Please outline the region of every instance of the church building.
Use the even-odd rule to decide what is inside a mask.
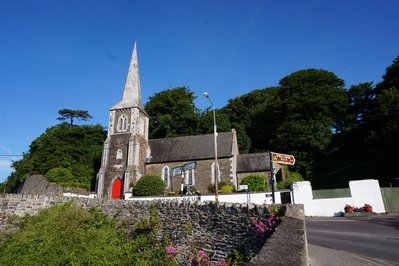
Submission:
[[[145,174],[155,174],[161,176],[165,183],[167,191],[176,191],[180,189],[181,184],[194,186],[203,194],[209,193],[208,188],[214,186],[216,171],[219,184],[231,184],[237,189],[240,180],[248,174],[257,173],[262,174],[267,177],[270,175],[270,163],[269,153],[247,154],[239,155],[236,134],[234,128],[229,132],[218,133],[218,165],[215,172],[214,149],[214,135],[211,134],[149,140],[149,117],[142,106],[140,80],[136,45],[135,43],[121,100],[109,109],[108,134],[104,143],[100,170],[97,175],[96,190],[98,198],[123,198],[125,194],[132,191],[132,185]],[[172,176],[172,169],[193,162],[196,167],[183,172],[176,176]]]

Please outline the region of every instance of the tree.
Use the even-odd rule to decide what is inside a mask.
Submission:
[[[344,127],[347,127],[346,130],[347,131],[357,126],[367,124],[367,120],[370,115],[373,99],[375,98],[373,88],[372,82],[363,83],[356,85],[352,85],[350,89],[349,89],[347,93],[350,103],[350,108],[348,114],[348,119],[349,119]]]
[[[372,147],[373,157],[374,174],[379,176],[379,179],[388,185],[391,179],[397,176],[396,159],[399,146],[399,142],[398,138],[399,134],[399,57],[396,57],[391,65],[386,68],[386,72],[383,77],[383,81],[376,85],[374,98],[368,121],[370,129],[368,140]]]
[[[199,121],[199,133],[204,134],[206,134],[213,133],[214,129],[213,124],[214,126],[214,121],[213,112],[214,111],[209,108],[200,114]],[[216,109],[215,112],[217,128],[218,133],[219,132],[225,132],[230,131],[232,127],[231,126],[229,119],[229,117],[226,113],[219,109]]]
[[[397,56],[394,60],[392,64],[386,68],[386,71],[383,77],[383,81],[381,83],[377,84],[376,88],[377,94],[382,91],[388,89],[392,88],[394,87],[398,89],[399,87],[399,56]]]
[[[149,98],[149,100],[145,106],[145,110],[150,117],[150,122],[149,126],[150,138],[158,138],[182,136],[198,134],[199,112],[194,103],[195,95],[189,88],[183,87],[178,87],[162,91]]]
[[[229,118],[231,127],[236,129],[239,148],[240,152],[244,153],[251,152],[265,151],[269,149],[268,141],[271,130],[270,125],[274,123],[270,107],[278,89],[276,87],[254,90],[247,94],[229,100],[228,104],[221,109]]]
[[[347,95],[350,102],[350,106],[346,118],[344,128],[339,134],[335,134],[333,139],[324,155],[319,157],[316,162],[317,166],[317,175],[322,178],[311,183],[316,187],[339,187],[346,186],[349,180],[369,178],[379,179],[380,185],[389,185],[393,177],[397,177],[396,164],[396,154],[399,147],[399,142],[397,137],[399,134],[399,91],[396,86],[399,86],[399,57],[397,57],[391,66],[387,67],[386,72],[383,77],[383,81],[374,86],[370,82],[354,85],[348,90]]]
[[[340,123],[345,117],[349,106],[349,104],[344,87],[344,82],[333,73],[325,70],[307,69],[295,72],[279,81],[281,86],[278,90],[275,100],[275,114],[279,120],[271,141],[272,146],[275,150],[296,155],[298,159],[295,168],[307,179],[313,178],[314,164],[315,160],[318,155],[323,153],[331,141],[333,135],[341,130]]]
[[[89,119],[94,118],[87,112],[89,111],[80,110],[62,109],[58,111],[58,113],[60,116],[56,119],[62,121],[69,120],[70,125],[72,126],[74,122],[74,118],[75,119],[86,121]]]
[[[64,168],[71,172],[73,176],[73,180],[66,175],[64,180],[57,180],[56,183],[67,185],[77,186],[89,189],[92,184],[94,184],[95,176],[100,166],[102,147],[106,135],[101,125],[85,125],[72,127],[63,123],[47,129],[46,132],[34,140],[31,144],[28,152],[24,154],[22,159],[11,164],[15,171],[7,178],[4,184],[6,191],[10,192],[26,179],[28,175],[38,174],[45,175],[50,170],[54,168]]]

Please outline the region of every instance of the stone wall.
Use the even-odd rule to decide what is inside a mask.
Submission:
[[[168,201],[133,201],[77,198],[74,200],[78,206],[87,207],[98,207],[109,217],[115,217],[121,221],[127,221],[131,229],[139,221],[145,217],[149,217],[152,207],[161,221],[159,233],[159,237],[168,236],[176,245],[180,253],[179,261],[188,263],[192,246],[203,249],[216,260],[234,252],[241,244],[251,248],[261,256],[263,252],[262,246],[263,242],[258,238],[254,237],[254,231],[249,219],[261,213],[263,208],[257,205],[235,204],[217,204],[210,202],[188,202]],[[5,232],[13,229],[9,223],[14,215],[21,216],[28,214],[34,214],[43,209],[59,203],[69,202],[71,198],[54,196],[5,194],[0,196],[0,231]],[[296,234],[289,234],[292,239]]]

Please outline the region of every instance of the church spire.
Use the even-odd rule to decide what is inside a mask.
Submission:
[[[138,107],[142,108],[141,99],[141,92],[139,72],[138,66],[137,51],[136,42],[135,42],[130,64],[121,101],[110,109],[128,108],[133,107]]]

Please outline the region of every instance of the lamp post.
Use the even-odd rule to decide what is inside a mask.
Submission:
[[[214,163],[214,169],[215,187],[215,201],[218,202],[218,181],[219,177],[217,151],[217,128],[216,121],[215,108],[207,92],[203,92],[205,93],[203,94],[209,101],[212,107],[213,111],[214,130],[214,154],[215,152],[214,158],[215,156]]]

